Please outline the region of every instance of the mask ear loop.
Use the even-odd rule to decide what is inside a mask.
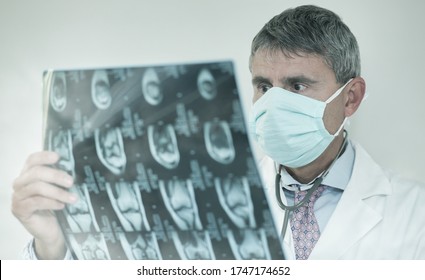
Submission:
[[[332,95],[324,102],[327,104],[331,103],[335,98],[339,96],[339,95],[344,89],[353,79],[352,77],[349,81],[348,81]]]

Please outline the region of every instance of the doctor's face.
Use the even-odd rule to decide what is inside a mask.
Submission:
[[[316,55],[304,54],[299,55],[293,54],[289,57],[280,51],[272,51],[261,49],[252,57],[251,64],[252,83],[254,89],[253,102],[255,102],[264,95],[266,91],[272,87],[279,87],[294,93],[303,95],[307,97],[322,101],[326,100],[343,85],[337,83],[335,75],[332,69],[324,62],[322,58]],[[324,117],[324,122],[327,129],[330,133],[335,133],[341,124],[345,116],[344,107],[345,99],[344,92],[326,106]]]

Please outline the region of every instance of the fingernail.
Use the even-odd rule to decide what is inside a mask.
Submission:
[[[69,176],[67,176],[64,178],[64,182],[66,186],[72,186],[73,184],[73,178]]]
[[[50,153],[49,154],[49,160],[53,162],[54,162],[58,161],[60,157],[59,156],[56,152],[52,152]]]
[[[78,201],[78,196],[77,196],[73,194],[72,193],[69,197],[69,202],[73,204],[74,203]]]

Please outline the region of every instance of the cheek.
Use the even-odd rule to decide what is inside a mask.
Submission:
[[[324,123],[326,128],[330,134],[334,134],[338,130],[342,123],[345,117],[344,106],[340,101],[339,97],[338,99],[334,100],[336,102],[332,102],[326,106],[323,118]]]
[[[263,95],[261,94],[260,94],[255,91],[254,92],[252,98],[252,104],[253,104]]]

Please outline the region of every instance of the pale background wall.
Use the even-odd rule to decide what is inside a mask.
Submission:
[[[416,180],[425,181],[425,173],[423,161],[425,157],[424,139],[425,103],[424,78],[425,46],[424,18],[425,2],[420,0],[386,1],[359,0],[353,1],[329,0],[318,1],[270,0],[175,0],[119,0],[115,1],[97,0],[86,1],[40,0],[0,0],[0,226],[0,259],[19,259],[21,250],[29,237],[10,212],[10,200],[13,180],[18,174],[28,154],[41,149],[41,72],[49,68],[69,68],[136,65],[176,62],[191,62],[229,58],[235,60],[240,88],[247,110],[250,104],[251,90],[248,62],[250,42],[259,29],[273,16],[286,8],[306,3],[313,3],[331,9],[340,15],[357,37],[361,51],[363,66],[363,75],[367,82],[367,90],[370,96],[351,122],[351,137],[361,142],[378,162]]]

